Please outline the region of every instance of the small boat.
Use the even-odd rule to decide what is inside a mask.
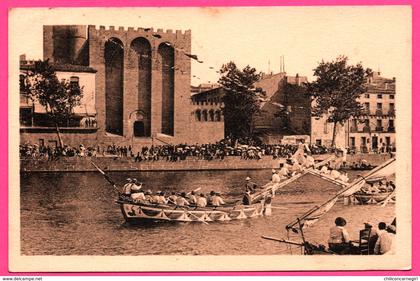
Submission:
[[[369,164],[367,165],[357,165],[343,166],[339,169],[342,170],[347,170],[362,171],[371,170],[377,167],[378,166]]]
[[[267,208],[269,208],[269,201],[263,200],[260,202],[255,204],[249,205],[238,204],[218,206],[199,207],[179,206],[166,204],[164,205],[130,202],[127,200],[119,200],[116,202],[120,205],[121,211],[126,221],[130,223],[153,222],[161,221],[182,222],[207,222],[226,221],[244,219],[262,216],[266,213]]]
[[[364,204],[374,204],[383,202],[385,200],[390,197],[390,195],[394,192],[387,192],[375,193],[371,194],[361,191],[360,191],[353,194],[354,197],[359,203]]]

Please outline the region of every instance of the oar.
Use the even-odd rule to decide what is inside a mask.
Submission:
[[[201,188],[201,187],[199,187],[197,188],[192,191],[197,192],[202,189]],[[192,192],[189,192],[185,195],[189,195],[193,192],[191,191]]]
[[[203,224],[210,225],[205,221],[203,220],[205,219],[202,219],[193,214],[194,213],[189,212],[188,213],[194,217],[199,221],[205,223]]]
[[[101,169],[92,161],[89,162],[104,176],[104,178],[113,186],[114,190],[120,194],[120,193],[119,189],[114,181]]]
[[[395,196],[395,190],[381,203],[380,203],[382,207],[385,207],[390,200]]]
[[[303,244],[299,242],[292,241],[281,238],[278,238],[266,236],[260,236],[264,239],[275,241],[283,243],[290,244],[294,245],[303,246]]]

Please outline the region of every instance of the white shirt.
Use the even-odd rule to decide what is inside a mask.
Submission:
[[[376,254],[383,254],[387,253],[392,250],[393,246],[394,235],[390,233],[389,233],[385,230],[378,230],[378,239],[375,245],[374,252]]]
[[[341,175],[341,173],[336,170],[332,170],[331,173],[331,177],[334,179],[338,179]]]
[[[205,197],[201,197],[201,196],[197,199],[197,203],[196,203],[198,207],[205,207],[207,205],[207,201]]]
[[[225,204],[225,203],[221,197],[219,196],[214,196],[211,198],[211,202],[213,206],[219,206]]]
[[[136,201],[144,201],[146,199],[144,193],[142,192],[138,192],[140,193],[133,193],[131,194],[131,198]]]
[[[123,192],[125,195],[129,195],[131,192],[131,188],[133,184],[131,183],[126,183],[123,187]]]
[[[283,177],[287,177],[288,175],[288,171],[287,167],[284,167],[284,166],[280,169],[279,174],[279,175]]]
[[[279,183],[280,181],[280,177],[277,173],[273,173],[275,174],[272,174],[272,182],[275,183]]]

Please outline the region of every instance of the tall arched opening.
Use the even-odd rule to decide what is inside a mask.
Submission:
[[[151,137],[151,46],[148,40],[142,37],[140,37],[133,40],[130,47],[130,51],[134,52],[136,54],[137,60],[138,79],[137,83],[138,87],[138,108],[143,114],[143,118],[142,123],[144,135],[143,133],[142,136],[147,137]],[[135,136],[140,136],[139,134],[135,134]]]
[[[118,38],[110,38],[105,44],[104,59],[105,57],[105,128],[107,132],[119,135],[123,135],[123,83],[124,79],[123,75],[124,69],[124,51],[123,44]]]
[[[174,47],[169,46],[165,43],[161,43],[158,48],[158,52],[160,59],[161,64],[162,82],[162,127],[161,132],[165,134],[173,136],[174,134]]]

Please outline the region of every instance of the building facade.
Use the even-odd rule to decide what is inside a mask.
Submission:
[[[75,65],[53,64],[53,68],[59,80],[65,80],[71,83],[76,83],[83,88],[84,93],[79,106],[73,107],[73,114],[66,122],[59,124],[62,135],[74,142],[83,143],[83,141],[94,142],[96,138],[97,125],[95,101],[96,97],[95,90],[95,77],[96,71],[88,66]],[[32,101],[24,86],[25,78],[29,71],[34,70],[35,61],[28,61],[25,57],[21,57],[20,64],[20,143],[35,143],[42,146],[45,145],[56,146],[58,142],[55,125],[47,114],[46,109],[36,101]]]
[[[254,124],[254,130],[263,135],[263,139],[268,143],[281,143],[283,138],[291,135],[306,136],[310,136],[311,126],[310,98],[305,95],[303,83],[307,82],[307,77],[297,75],[295,76],[288,76],[284,71],[276,74],[264,74],[261,80],[254,85],[266,94],[266,101],[261,104],[261,112],[255,117]],[[308,139],[303,137],[299,139]]]
[[[386,151],[395,148],[395,95],[396,91],[395,86],[396,78],[390,79],[381,77],[379,72],[373,72],[371,76],[367,78],[367,91],[359,97],[359,101],[364,107],[363,114],[357,118],[352,118],[343,125],[337,125],[336,147],[348,147],[357,152],[371,152]],[[333,124],[327,122],[325,117],[312,117],[311,143],[321,145],[330,146],[332,138]]]
[[[84,95],[89,101],[83,101],[82,109],[75,109],[80,115],[88,107],[90,112],[84,112],[86,116],[95,118],[95,128],[86,132],[75,126],[62,128],[64,142],[71,145],[77,145],[82,139],[84,145],[129,145],[134,146],[185,143],[196,143],[204,140],[203,134],[211,129],[207,123],[196,121],[196,113],[198,104],[191,99],[190,85],[191,67],[191,59],[188,55],[191,50],[191,33],[188,29],[186,32],[148,28],[99,27],[80,25],[54,25],[43,27],[43,60],[48,59],[53,64],[58,76],[62,75],[58,70],[65,68],[69,78],[78,76],[80,85],[84,87]],[[31,123],[30,129],[21,127],[22,141],[37,141],[45,130],[40,132],[36,123]],[[88,81],[84,81],[89,72],[94,76]],[[74,75],[74,69],[79,69],[78,75]]]
[[[348,121],[348,146],[356,151],[365,152],[369,152],[386,151],[395,148],[395,98],[396,90],[395,86],[396,82],[395,78],[391,79],[381,77],[379,72],[375,72],[368,78],[367,85],[367,92],[361,96],[359,101],[364,107],[364,114],[360,117],[356,119],[352,119]]]
[[[203,84],[196,87],[191,87],[192,94],[191,96],[191,100],[193,108],[192,114],[194,117],[190,128],[197,133],[197,141],[201,143],[213,143],[219,141],[225,137],[225,131],[223,111],[223,97],[224,93],[223,88],[216,84],[208,85],[210,84]]]

